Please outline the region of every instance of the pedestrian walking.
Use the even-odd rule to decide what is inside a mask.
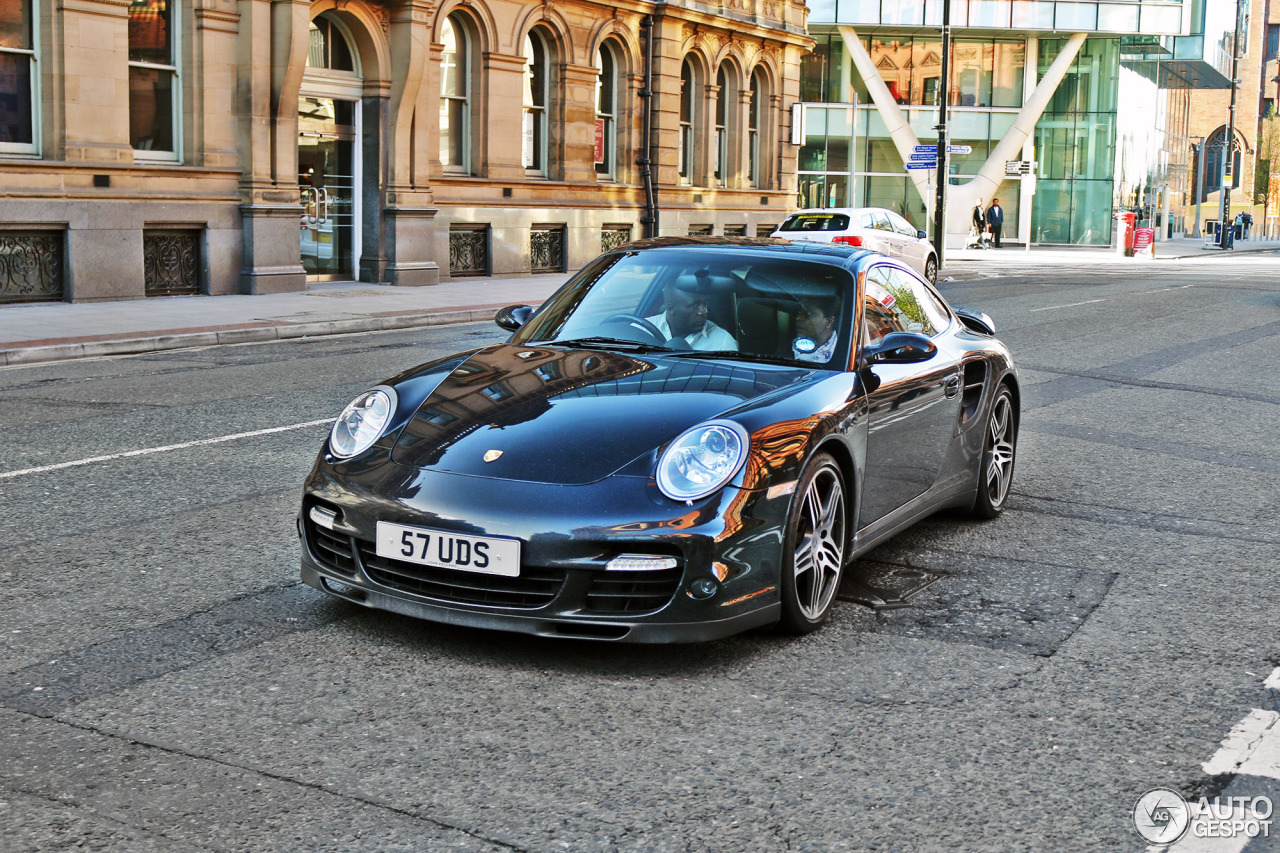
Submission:
[[[999,204],[998,198],[993,197],[991,205],[986,212],[986,220],[987,226],[991,234],[994,248],[1001,248],[1001,234],[1004,216],[1003,211]]]
[[[986,225],[985,211],[983,205],[983,199],[978,197],[971,214],[971,228],[969,234],[969,240],[965,248],[986,248],[984,237]]]

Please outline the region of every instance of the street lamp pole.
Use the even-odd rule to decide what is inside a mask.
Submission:
[[[1227,220],[1229,213],[1229,198],[1230,190],[1227,177],[1229,171],[1236,178],[1234,166],[1234,124],[1238,83],[1238,65],[1240,33],[1240,0],[1236,0],[1235,9],[1235,24],[1232,45],[1231,80],[1231,95],[1229,109],[1227,136],[1224,142],[1221,182],[1219,244],[1224,250],[1230,246],[1230,224]]]
[[[938,132],[936,162],[937,184],[935,198],[934,223],[934,247],[939,268],[943,265],[945,237],[945,206],[946,188],[949,182],[948,169],[948,138],[947,127],[949,96],[949,80],[950,0],[943,0],[942,36],[941,41],[942,63],[940,82],[939,112],[940,120],[936,128]]]
[[[1201,237],[1201,207],[1204,176],[1205,144],[1206,140],[1205,136],[1200,136],[1198,141],[1195,145],[1197,160],[1197,173],[1194,191],[1196,199],[1196,211],[1192,236],[1197,239]]]

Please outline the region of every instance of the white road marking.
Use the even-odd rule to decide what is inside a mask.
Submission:
[[[1210,776],[1226,773],[1280,779],[1280,713],[1255,708],[1252,712],[1235,726],[1214,756],[1201,766]],[[1215,818],[1212,802],[1208,812],[1199,808],[1199,801],[1189,801],[1191,830],[1172,846],[1156,845],[1146,848],[1148,853],[1242,853],[1252,839],[1243,832],[1231,837],[1197,837],[1195,822]],[[1264,682],[1264,687],[1280,691],[1280,668],[1276,668]],[[1249,817],[1243,808],[1237,806],[1233,811],[1233,817],[1241,819]]]
[[[308,422],[185,442],[171,445],[135,450],[36,467],[0,473],[0,479],[6,479],[75,467],[101,462],[184,449],[192,447],[216,444],[247,438],[311,427],[332,422],[332,417]]]
[[[1234,727],[1216,754],[1202,766],[1206,773],[1213,775],[1232,773],[1265,777],[1280,780],[1280,712],[1255,709]]]
[[[1061,308],[1073,307],[1105,301],[1106,300],[1100,298],[1091,300],[1063,305],[1044,307],[1043,308],[1031,309],[1031,312],[1035,312],[1060,309]]]

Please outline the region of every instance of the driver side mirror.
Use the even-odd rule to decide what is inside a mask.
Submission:
[[[526,323],[533,312],[533,307],[526,305],[511,305],[499,309],[494,316],[494,321],[501,329],[515,332]]]
[[[927,236],[926,232],[920,229],[917,233],[917,238],[921,240],[926,240]]]
[[[915,363],[927,361],[937,353],[937,345],[925,335],[913,332],[891,332],[877,343],[863,349],[863,357],[868,364],[883,363]]]

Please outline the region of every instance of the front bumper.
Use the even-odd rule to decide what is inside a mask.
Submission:
[[[614,476],[589,485],[569,486],[516,482],[426,471],[385,461],[363,467],[330,465],[322,456],[307,481],[299,521],[302,544],[302,579],[315,588],[359,604],[443,623],[552,636],[641,643],[707,641],[776,622],[780,613],[779,572],[788,499],[767,500],[763,491],[729,488],[691,504],[672,502],[644,477]],[[471,535],[515,538],[521,541],[521,576],[512,578],[427,567],[377,556],[374,543],[377,520]],[[676,568],[655,571],[616,571],[605,568],[610,559],[625,554],[675,557]],[[335,514],[327,529],[310,517],[315,505]],[[714,590],[695,589],[694,583],[714,581]]]

